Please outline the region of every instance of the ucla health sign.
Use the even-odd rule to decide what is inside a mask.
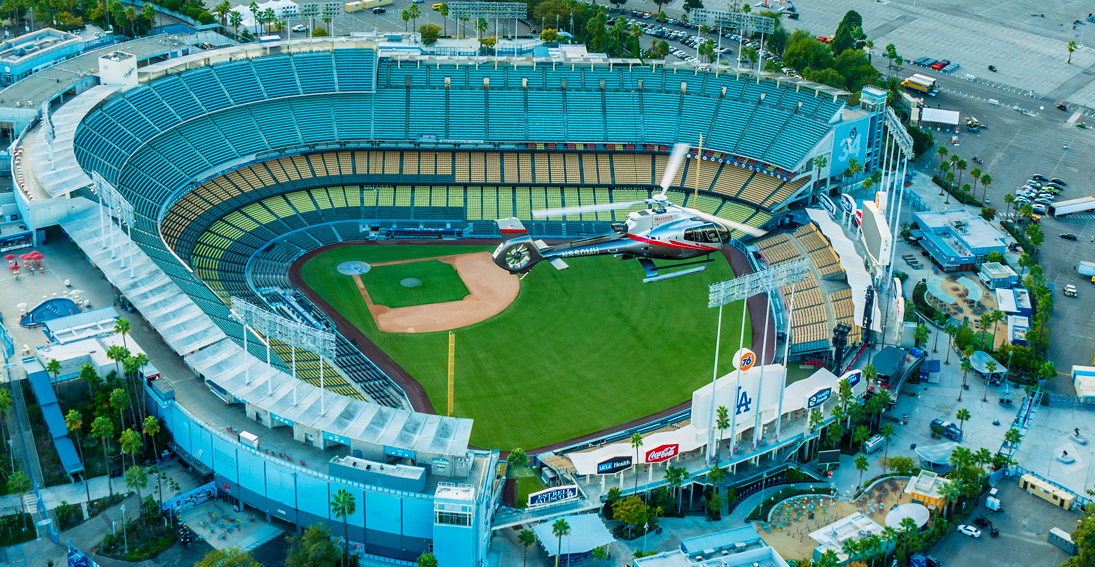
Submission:
[[[621,457],[615,457],[601,462],[597,464],[597,474],[604,475],[613,474],[630,468],[633,463],[633,457],[629,456],[623,456]]]
[[[530,494],[528,498],[528,507],[550,504],[578,497],[578,490],[576,485],[566,485],[548,489]]]

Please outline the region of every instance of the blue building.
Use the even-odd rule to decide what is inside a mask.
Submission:
[[[929,253],[934,263],[946,272],[971,271],[985,260],[987,255],[992,252],[1003,254],[1006,249],[1006,243],[1003,235],[982,218],[970,214],[962,209],[938,211],[927,211],[915,213],[914,218],[917,226],[924,234],[921,244]]]
[[[85,40],[77,35],[49,28],[45,28],[0,43],[0,85],[10,85],[41,69],[52,66],[56,63],[77,56],[85,50]]]

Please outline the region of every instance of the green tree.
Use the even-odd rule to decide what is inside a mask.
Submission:
[[[255,561],[250,552],[244,551],[237,547],[233,547],[222,549],[214,549],[208,552],[203,559],[196,563],[193,567],[263,567],[261,563]]]
[[[76,445],[79,451],[81,462],[86,463],[82,449],[82,445],[80,437],[80,433],[83,423],[82,413],[76,409],[70,409],[65,415],[65,421],[68,431],[73,433],[76,437]],[[85,490],[87,494],[87,501],[91,501],[89,489],[87,481],[89,477],[88,472],[85,467],[84,474],[84,478]]]
[[[109,399],[110,406],[118,411],[119,417],[119,422],[121,427],[125,426],[124,416],[123,411],[129,407],[131,403],[130,397],[127,391],[120,388],[116,388],[111,393]]]
[[[944,514],[944,516],[949,515],[949,510],[961,495],[961,489],[957,481],[952,481],[943,484],[939,489],[940,498],[944,503],[947,510]]]
[[[435,556],[429,553],[425,553],[418,558],[416,562],[416,567],[438,567],[438,562]]]
[[[1026,230],[1026,235],[1030,243],[1033,248],[1032,255],[1037,257],[1038,253],[1038,248],[1044,241],[1044,234],[1039,225],[1035,223],[1031,223]]]
[[[536,538],[535,533],[528,529],[522,529],[518,536],[518,541],[523,547],[524,551],[523,566],[527,566],[527,556],[528,548],[536,544]]]
[[[1088,567],[1095,564],[1095,505],[1090,504],[1085,506],[1074,530],[1071,535],[1071,539],[1077,546],[1077,554],[1066,560],[1062,567]]]
[[[980,179],[980,183],[983,189],[982,201],[983,203],[985,199],[987,194],[987,189],[992,183],[992,179],[990,175],[986,173],[982,175]]]
[[[7,431],[6,419],[6,415],[12,406],[13,400],[11,390],[0,388],[0,430],[2,430],[5,439],[10,438]]]
[[[873,385],[877,377],[877,369],[871,364],[867,364],[862,370],[862,377],[866,382],[868,384]]]
[[[218,19],[222,26],[227,26],[227,17],[231,10],[232,6],[229,0],[224,0],[213,8],[212,13],[217,16]]]
[[[125,471],[124,479],[127,487],[136,491],[139,503],[145,501],[141,495],[141,489],[147,487],[147,472],[145,468],[135,465]],[[138,506],[138,517],[144,520],[145,526],[148,528],[147,517],[142,514],[143,506]]]
[[[570,531],[570,527],[565,519],[559,518],[552,525],[552,534],[558,538],[557,545],[558,543],[557,550],[561,552],[561,538],[565,535],[569,535]],[[555,567],[558,567],[559,559],[561,553],[556,553],[556,563]],[[631,497],[638,501],[638,497]],[[642,504],[640,499],[639,504]]]
[[[991,222],[995,220],[997,213],[997,209],[990,207],[983,207],[980,212],[979,216],[984,219],[988,222]]]
[[[1020,432],[1017,428],[1013,427],[1004,434],[1004,439],[1007,444],[1012,447],[1017,447],[1022,440],[1022,436]]]
[[[548,28],[542,31],[540,35],[540,39],[546,44],[557,44],[559,40],[559,36],[557,30]]]
[[[119,440],[123,453],[130,455],[133,466],[137,465],[136,461],[142,445],[141,435],[131,429],[126,429],[121,433]]]
[[[1065,64],[1070,64],[1072,55],[1078,48],[1076,41],[1069,41],[1066,47],[1068,54],[1068,59]]]
[[[440,27],[435,24],[425,24],[417,28],[422,39],[423,45],[432,45],[438,40],[442,31]]]
[[[715,493],[718,493],[718,490],[721,483],[725,481],[726,477],[726,471],[720,467],[716,466],[709,471],[706,476],[715,488]],[[720,508],[715,510],[721,512],[721,505]]]
[[[331,540],[329,529],[322,524],[318,523],[309,527],[299,536],[288,537],[289,546],[285,556],[285,567],[334,567],[338,565],[342,552],[338,545]]]
[[[859,473],[859,485],[862,486],[862,478],[863,474],[869,467],[868,460],[866,454],[861,453],[856,456],[854,463],[855,468]]]
[[[144,421],[143,426],[143,434],[149,437],[152,442],[156,460],[160,459],[160,454],[156,442],[155,436],[160,432],[161,428],[158,419],[154,416],[147,416]],[[158,464],[153,468],[156,473],[158,491],[161,504],[163,503],[161,477],[159,471]]]
[[[941,172],[945,171],[943,167],[946,159],[949,153],[947,149],[944,145],[939,145],[936,152],[940,160],[939,169]],[[939,194],[942,195],[942,193]]]
[[[846,169],[842,175],[850,181],[853,179],[863,171],[863,167],[856,158],[853,157],[848,159]]]
[[[417,20],[421,15],[418,4],[412,3],[407,9],[409,13],[410,17],[412,21],[412,27],[417,27]]]
[[[26,519],[25,498],[22,496],[32,488],[30,481],[22,471],[17,471],[9,477],[7,481],[7,490],[8,494],[16,494],[20,496],[20,501],[23,520],[23,531],[27,529]]]
[[[864,47],[866,38],[862,31],[863,22],[860,14],[853,10],[849,10],[838,25],[830,46],[834,55],[839,55],[849,49],[854,49],[859,50]]]
[[[971,414],[967,408],[960,408],[957,412],[955,417],[960,423],[960,431],[964,434],[964,422],[971,418]]]
[[[403,9],[400,13],[400,19],[404,22],[405,26],[405,31],[408,31],[408,23],[411,19],[411,13],[409,9]]]
[[[88,385],[89,399],[94,399],[94,390],[101,384],[101,379],[95,369],[89,364],[85,364],[81,369],[79,378]]]
[[[643,439],[640,433],[636,432],[630,437],[630,442],[635,451],[635,458],[634,463],[640,463],[639,455],[639,451],[643,444]],[[637,470],[634,471],[635,481],[635,486],[634,491],[637,495],[638,472]]]
[[[109,474],[111,465],[108,453],[108,443],[110,438],[112,438],[114,429],[111,421],[107,416],[100,415],[93,420],[91,432],[92,436],[100,439],[103,451],[104,463],[108,476]],[[112,499],[113,493],[112,482],[108,481],[109,494]]]
[[[741,57],[749,62],[750,68],[754,68],[759,59],[759,53],[754,47],[750,46],[746,46],[741,49]]]
[[[514,448],[509,454],[506,460],[511,471],[510,477],[514,478],[517,468],[525,466],[528,462],[528,457],[524,450],[520,448]]]
[[[831,549],[827,549],[824,554],[820,556],[819,560],[814,563],[814,567],[839,567],[841,563],[835,551]]]
[[[239,35],[239,28],[243,21],[243,17],[241,13],[237,11],[233,11],[229,13],[228,18],[229,25],[233,27],[234,31],[237,36]]]
[[[926,342],[930,332],[927,326],[922,323],[915,328],[914,333],[914,338],[915,346],[919,347]]]
[[[968,372],[972,371],[972,365],[967,355],[961,362],[961,368],[963,372],[963,376],[962,387],[959,392],[959,396],[957,400],[961,403],[962,393],[966,388],[966,379]]]
[[[646,525],[649,510],[645,503],[637,496],[632,496],[616,502],[613,508],[613,518],[621,523],[628,528],[629,538],[633,528]]]
[[[127,346],[126,337],[132,329],[130,323],[127,319],[119,318],[115,320],[113,329],[115,333],[121,335],[123,342],[123,348],[128,348]]]
[[[912,459],[908,457],[899,455],[887,461],[889,467],[899,475],[905,476],[910,474],[915,467],[915,465]]]
[[[880,434],[885,441],[884,448],[884,460],[888,460],[888,445],[891,439],[896,435],[896,431],[893,424],[888,423],[880,430]]]
[[[55,359],[50,359],[48,363],[46,364],[45,369],[47,374],[52,374],[55,382],[58,380],[60,371],[62,370],[61,364]]]
[[[113,360],[116,365],[116,373],[119,378],[122,378],[123,372],[119,364],[130,356],[128,349],[116,345],[112,345],[107,348],[106,355],[108,359]]]
[[[853,434],[853,442],[857,447],[861,447],[871,436],[870,429],[864,425],[859,425],[855,427]]]
[[[594,560],[598,561],[598,565],[600,562],[602,560],[608,559],[608,552],[607,548],[603,546],[600,546],[593,549],[591,553]]]
[[[342,561],[343,567],[345,567],[347,557],[349,553],[348,546],[348,516],[354,514],[356,510],[356,501],[353,495],[344,489],[339,489],[333,496],[330,504],[331,510],[334,516],[342,519],[343,527],[343,546]],[[421,557],[418,564],[422,564]]]
[[[719,406],[716,411],[716,425],[719,432],[719,437],[715,447],[716,451],[716,461],[717,463],[721,452],[721,444],[724,437],[723,432],[730,427],[730,422],[728,409],[724,406]]]
[[[1005,220],[1008,220],[1008,217],[1010,217],[1010,209],[1012,205],[1015,201],[1015,197],[1012,193],[1008,193],[1004,195],[1004,200],[1006,205]]]
[[[678,501],[678,514],[680,513],[681,503],[683,499],[683,495],[680,490],[688,475],[687,470],[683,467],[668,466],[666,470],[664,479],[673,489]]]

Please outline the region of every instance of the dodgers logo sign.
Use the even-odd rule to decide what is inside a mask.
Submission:
[[[753,367],[756,362],[756,356],[754,352],[747,348],[743,348],[735,353],[733,360],[736,367],[742,371],[746,371]]]
[[[645,456],[646,463],[655,463],[665,461],[677,455],[679,450],[679,444],[669,444],[660,446],[647,452]]]
[[[544,505],[574,498],[578,496],[577,485],[567,485],[544,490],[530,494],[528,498],[528,506],[533,506]]]
[[[846,212],[850,213],[856,210],[856,203],[854,198],[850,194],[844,193],[841,196],[841,203],[842,207]]]
[[[830,399],[832,392],[832,387],[827,387],[817,391],[810,396],[807,401],[807,409],[814,409],[822,406],[827,401]]]
[[[625,456],[621,457],[615,457],[598,463],[597,468],[597,473],[602,475],[613,474],[627,469],[631,467],[633,463],[633,457],[629,456]]]

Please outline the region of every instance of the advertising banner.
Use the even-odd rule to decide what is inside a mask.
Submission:
[[[601,462],[597,464],[597,474],[605,475],[614,474],[621,471],[629,469],[633,464],[633,457],[629,456],[622,457],[615,457]]]
[[[530,494],[528,498],[528,506],[532,506],[545,505],[570,499],[578,496],[578,489],[576,485],[566,485],[563,486],[551,488]]]
[[[862,167],[867,147],[867,129],[869,124],[869,120],[862,120],[836,127],[834,137],[834,146],[829,170],[835,175],[842,175],[848,166],[849,160],[854,158]]]
[[[679,450],[679,444],[668,444],[666,445],[662,445],[647,452],[645,456],[645,461],[648,463],[654,463],[666,461],[678,454]]]

